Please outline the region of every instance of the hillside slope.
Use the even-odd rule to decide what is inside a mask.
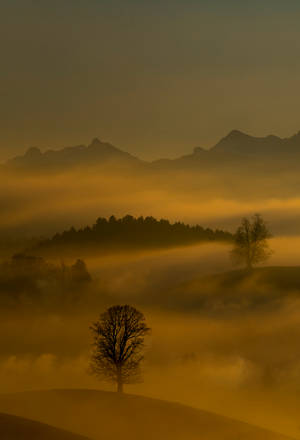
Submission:
[[[10,395],[1,395],[0,400],[0,410],[28,417],[88,436],[96,440],[101,439],[114,440],[120,438],[134,440],[148,440],[152,439],[161,440],[241,440],[288,440],[288,437],[221,416],[182,405],[164,401],[131,395],[120,396],[115,393],[89,390],[55,390],[40,392],[29,392]]]
[[[0,436],[2,440],[87,440],[87,438],[65,431],[37,422],[6,414],[0,414]]]
[[[172,298],[176,299],[178,306],[195,310],[208,311],[216,313],[220,312],[228,314],[234,312],[239,314],[243,312],[249,312],[255,309],[264,309],[269,310],[280,307],[286,300],[296,299],[300,297],[300,266],[268,266],[253,269],[252,271],[243,270],[237,270],[199,277],[178,286],[167,293],[167,299]]]

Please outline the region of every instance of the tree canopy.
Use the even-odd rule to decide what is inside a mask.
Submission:
[[[209,228],[204,228],[198,225],[191,226],[180,222],[171,223],[167,220],[163,219],[158,220],[153,217],[135,217],[128,215],[119,219],[112,215],[109,219],[99,217],[94,225],[78,229],[72,228],[61,233],[58,233],[48,240],[44,240],[39,243],[38,247],[51,247],[55,248],[59,246],[65,247],[72,246],[105,248],[115,248],[124,247],[129,248],[160,247],[192,244],[197,242],[210,241],[228,241],[232,239],[232,235],[228,232],[220,230],[213,230]]]
[[[264,262],[271,256],[272,252],[269,246],[268,239],[271,238],[271,234],[266,223],[260,214],[256,214],[251,218],[243,218],[241,224],[238,228],[234,236],[234,245],[231,254],[232,259],[235,264],[245,264],[248,269],[250,269],[256,264]]]
[[[150,331],[146,324],[144,315],[140,311],[129,305],[117,305],[107,309],[105,312],[100,315],[100,319],[91,326],[91,330],[93,334],[94,340],[93,350],[91,360],[91,372],[97,376],[116,383],[119,392],[123,392],[123,384],[126,384],[138,382],[141,378],[140,364],[143,359],[144,338]]]

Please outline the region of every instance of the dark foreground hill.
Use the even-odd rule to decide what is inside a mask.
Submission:
[[[84,435],[97,440],[103,439],[112,440],[120,439],[129,440],[229,440],[288,440],[288,437],[244,423],[214,414],[175,403],[131,395],[124,395],[120,396],[115,393],[87,390],[55,390],[40,392],[29,392],[10,395],[1,395],[0,400],[0,410],[27,417]]]
[[[0,414],[0,436],[1,440],[87,440],[87,438],[62,430],[52,427],[48,425],[14,416],[6,414]]]

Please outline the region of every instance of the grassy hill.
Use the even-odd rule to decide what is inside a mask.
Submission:
[[[251,271],[243,270],[237,270],[197,277],[187,282],[181,284],[167,291],[164,297],[164,301],[173,306],[181,310],[205,311],[214,314],[220,312],[227,314],[234,312],[238,313],[249,312],[257,309],[261,309],[271,310],[279,307],[287,300],[300,298],[300,266],[288,267],[279,267],[266,267],[256,268]]]
[[[65,431],[37,422],[6,414],[0,414],[0,435],[2,440],[87,440],[87,438]]]
[[[264,267],[256,268],[251,271],[245,270],[237,270],[213,275],[203,278],[202,282],[209,283],[213,280],[216,284],[225,289],[229,287],[236,289],[247,283],[253,283],[255,281],[257,285],[268,287],[273,289],[275,288],[279,290],[293,290],[297,289],[300,290],[300,266],[268,266]]]
[[[0,410],[30,418],[81,434],[97,440],[103,439],[114,440],[121,438],[127,440],[153,440],[245,440],[288,440],[288,437],[215,414],[174,403],[132,395],[126,395],[120,396],[115,393],[89,390],[52,390],[54,391],[29,392],[0,396]],[[59,439],[65,437],[55,437]]]

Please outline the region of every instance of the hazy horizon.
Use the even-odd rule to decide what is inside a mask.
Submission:
[[[52,145],[42,148],[38,145],[32,145],[28,146],[23,150],[16,153],[15,152],[15,156],[10,156],[5,158],[0,159],[0,163],[5,164],[9,160],[16,158],[14,157],[23,156],[29,149],[36,148],[40,150],[42,154],[49,151],[60,151],[66,148],[72,147],[83,146],[87,147],[96,140],[97,140],[103,143],[107,143],[115,147],[124,152],[131,154],[137,158],[145,161],[150,163],[162,159],[177,159],[193,153],[194,149],[198,147],[196,145],[190,149],[187,145],[185,150],[181,155],[173,156],[168,156],[146,157],[142,152],[140,156],[138,153],[134,154],[129,151],[125,150],[121,145],[116,145],[112,143],[109,139],[103,139],[98,136],[95,136],[82,143],[78,142],[74,144],[61,145],[54,147]],[[208,151],[214,148],[218,143],[229,135],[234,132],[238,132],[250,137],[254,139],[266,139],[271,136],[275,136],[282,140],[288,139],[300,133],[300,129],[295,132],[289,135],[281,136],[276,135],[273,133],[268,133],[262,136],[257,135],[234,128],[227,132],[221,137],[217,139],[215,143],[207,146],[201,146],[204,150]]]
[[[195,146],[209,147],[234,128],[259,136],[273,134],[284,137],[291,135],[299,130],[299,79],[300,63],[295,55],[299,50],[300,34],[298,25],[300,9],[299,2],[291,0],[284,2],[265,0],[260,2],[214,1],[159,1],[79,0],[42,1],[2,0],[0,21],[2,63],[1,82],[1,122],[0,157],[1,161],[20,153],[32,146],[57,148],[84,143],[96,136],[142,158],[176,157],[191,151]]]

